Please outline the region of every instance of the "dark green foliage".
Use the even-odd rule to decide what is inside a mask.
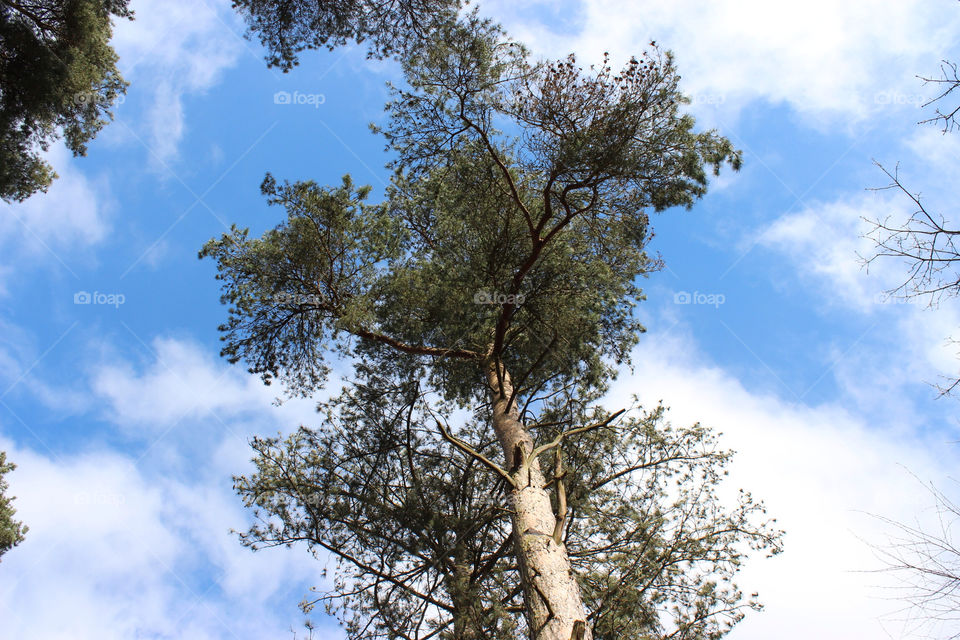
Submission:
[[[438,23],[448,19],[455,14],[461,3],[456,0],[233,0],[233,8],[245,18],[251,35],[256,35],[267,49],[267,65],[288,71],[298,63],[298,54],[305,50],[324,48],[332,49],[352,41],[368,43],[370,54],[379,57],[399,53],[421,42]]]
[[[0,557],[21,542],[29,529],[20,522],[13,519],[16,511],[12,505],[12,501],[16,498],[6,496],[6,491],[10,484],[5,480],[4,475],[15,469],[16,465],[6,462],[6,452],[0,451]]]
[[[40,155],[54,140],[61,136],[74,155],[85,155],[87,144],[111,118],[110,108],[127,87],[116,66],[117,55],[109,45],[112,16],[133,18],[127,0],[0,0],[0,198],[7,201],[21,201],[38,191],[45,191],[56,176],[52,168]]]

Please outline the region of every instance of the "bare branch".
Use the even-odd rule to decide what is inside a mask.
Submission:
[[[444,439],[462,451],[480,462],[503,478],[512,486],[516,486],[512,477],[505,470],[485,456],[477,451],[461,440],[452,435],[445,427],[440,420],[435,417],[435,421]]]
[[[533,451],[523,462],[524,466],[529,465],[530,461],[551,450],[560,446],[564,439],[582,433],[607,426],[626,411],[621,409],[612,414],[604,420],[600,422],[572,429],[560,434],[552,441],[534,449]]]

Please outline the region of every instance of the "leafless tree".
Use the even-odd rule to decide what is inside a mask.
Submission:
[[[921,194],[910,189],[900,180],[899,164],[891,171],[879,163],[875,163],[891,181],[877,191],[889,190],[900,191],[912,204],[914,211],[905,219],[891,215],[881,218],[863,218],[870,228],[863,236],[874,242],[873,253],[859,258],[867,269],[875,260],[892,258],[904,262],[906,277],[900,284],[885,292],[892,297],[925,299],[930,307],[936,307],[945,299],[953,298],[960,294],[960,249],[957,245],[960,227],[940,213],[932,211],[921,199]],[[960,75],[956,64],[945,60],[941,65],[941,77],[917,77],[927,84],[938,85],[938,94],[923,104],[923,108],[934,107],[935,115],[920,121],[920,124],[938,124],[946,134],[957,126],[956,118],[960,110],[960,102],[954,100],[960,93],[955,91],[960,85]],[[960,374],[953,376],[945,376],[942,384],[936,385],[941,395],[950,395],[960,384]],[[958,340],[948,339],[955,344]]]
[[[895,587],[897,600],[906,605],[893,614],[913,627],[912,631],[922,633],[929,630],[931,637],[954,639],[960,638],[960,544],[956,539],[958,523],[960,519],[960,507],[932,483],[922,483],[933,499],[932,516],[926,525],[917,517],[912,525],[885,517],[873,515],[888,527],[889,535],[884,545],[872,545],[879,559],[886,565],[881,571],[894,574],[900,581],[900,585]]]

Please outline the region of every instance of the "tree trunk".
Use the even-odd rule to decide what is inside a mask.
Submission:
[[[472,565],[464,559],[458,557],[454,569],[453,575],[448,578],[447,588],[450,595],[455,613],[453,623],[453,633],[452,640],[483,640],[483,613],[481,605],[481,600],[474,591],[470,583]]]
[[[498,377],[496,365],[487,366],[486,374],[493,400],[493,427],[504,452],[506,464],[515,484],[510,493],[513,534],[517,560],[523,584],[526,614],[532,640],[592,640],[592,633],[585,623],[586,617],[579,587],[573,575],[565,545],[556,543],[552,535],[557,521],[539,462],[536,458],[524,466],[523,461],[533,450],[533,440],[520,421],[515,401],[510,404],[513,388],[508,372],[502,367]]]

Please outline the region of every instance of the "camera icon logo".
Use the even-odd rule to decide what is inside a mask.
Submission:
[[[681,291],[674,294],[674,304],[690,304],[692,300],[690,293],[685,291]]]
[[[279,91],[274,94],[274,104],[291,104],[291,94],[286,91]]]
[[[91,294],[86,291],[79,291],[74,294],[74,304],[90,304],[92,300]]]

